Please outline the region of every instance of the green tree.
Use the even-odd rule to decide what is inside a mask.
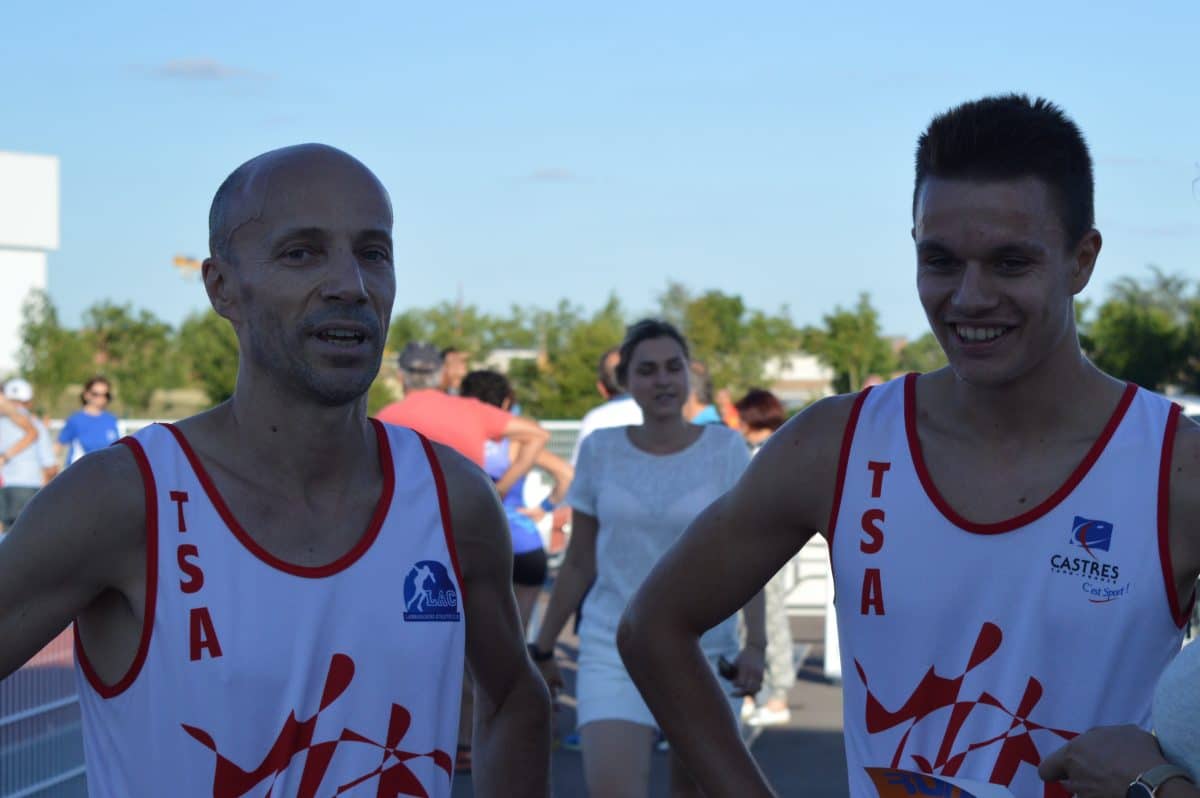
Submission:
[[[61,415],[73,407],[77,408],[77,398],[64,399],[64,393],[69,386],[81,384],[91,372],[92,368],[86,343],[78,333],[61,325],[57,308],[44,291],[36,290],[30,293],[22,307],[21,344],[18,358],[21,375],[33,385],[38,401],[46,411]]]
[[[387,347],[390,352],[399,352],[407,342],[417,340],[427,341],[440,348],[452,347],[469,353],[473,361],[479,362],[498,346],[515,345],[506,339],[514,330],[513,320],[499,318],[483,312],[473,305],[464,306],[456,303],[443,302],[430,308],[409,308],[394,317],[389,327]],[[517,310],[515,329],[522,330],[523,318]]]
[[[185,319],[180,328],[177,341],[177,349],[186,362],[190,381],[201,387],[212,404],[223,402],[233,395],[237,377],[239,349],[236,335],[230,323],[210,308],[204,312],[191,314]]]
[[[1142,280],[1128,276],[1118,279],[1086,328],[1086,341],[1090,356],[1099,367],[1116,377],[1156,390],[1175,383],[1195,384],[1194,370],[1188,368],[1200,336],[1194,333],[1200,312],[1194,290],[1189,290],[1189,282],[1183,276],[1167,274],[1152,265],[1149,278]]]
[[[895,369],[895,358],[890,343],[880,335],[877,311],[872,307],[868,294],[863,293],[853,310],[837,306],[832,313],[824,316],[822,328],[808,328],[805,332],[804,348],[817,356],[835,371],[834,388],[841,392],[857,391],[861,389],[866,378],[874,374],[886,377]]]
[[[713,290],[694,296],[682,284],[671,282],[659,298],[661,315],[679,327],[688,340],[694,358],[704,361],[708,366],[715,385],[739,393],[762,383],[766,365],[770,360],[798,351],[803,337],[792,322],[786,308],[774,315],[748,309],[741,297]]]
[[[533,417],[548,419],[577,419],[601,401],[596,386],[596,367],[604,352],[620,343],[624,334],[626,320],[624,310],[615,295],[611,295],[606,303],[589,318],[584,318],[581,311],[564,301],[552,312],[532,313],[534,332],[545,355],[545,367],[529,362],[517,364],[510,375],[521,403]]]
[[[151,396],[156,389],[178,387],[184,383],[186,371],[179,358],[175,356],[171,326],[144,309],[137,311],[129,304],[118,305],[109,301],[101,301],[85,310],[81,333],[89,348],[95,370],[106,375],[112,381],[116,395],[114,410],[126,413],[143,413],[148,409]]]
[[[906,372],[926,373],[937,370],[947,365],[948,361],[940,344],[932,332],[927,332],[916,340],[906,343],[900,351],[897,358],[897,369]]]

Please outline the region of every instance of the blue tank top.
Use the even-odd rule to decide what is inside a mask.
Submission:
[[[514,554],[521,554],[540,549],[543,545],[541,536],[532,520],[519,512],[524,506],[525,476],[522,476],[502,499],[511,533]],[[498,442],[492,441],[485,441],[485,471],[494,480],[498,480],[508,469],[511,463],[510,450],[510,443],[506,438]]]

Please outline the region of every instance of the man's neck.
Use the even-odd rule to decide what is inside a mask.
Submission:
[[[955,424],[975,438],[987,440],[1045,439],[1051,430],[1067,430],[1076,422],[1092,425],[1079,408],[1095,407],[1106,395],[1119,396],[1120,384],[1090,363],[1075,346],[1055,354],[1018,379],[998,386],[973,385],[960,379],[949,370],[930,386],[932,402],[922,409],[931,410],[936,406],[945,412],[944,418],[955,420]]]
[[[350,404],[333,407],[276,395],[272,390],[242,390],[241,383],[230,401],[215,410],[223,439],[235,442],[246,463],[254,467],[268,468],[279,478],[304,487],[331,479],[344,479],[356,473],[371,452],[375,452],[374,432],[366,414],[365,396]]]

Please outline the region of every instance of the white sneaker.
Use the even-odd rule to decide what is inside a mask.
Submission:
[[[787,708],[780,710],[771,709],[764,705],[760,707],[747,718],[745,722],[750,726],[757,727],[773,726],[787,724],[791,719],[791,711]]]
[[[749,722],[750,718],[757,712],[757,707],[752,698],[747,697],[743,700],[740,712],[740,717],[743,722]]]

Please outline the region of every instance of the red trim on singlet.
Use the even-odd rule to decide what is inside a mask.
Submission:
[[[832,568],[833,546],[833,541],[840,509],[847,470],[855,431],[863,404],[872,388],[868,387],[860,392],[854,402],[844,430],[836,475],[835,489],[833,495],[833,502],[825,535],[827,539]]]
[[[1159,555],[1168,603],[1172,619],[1178,627],[1182,628],[1188,621],[1196,598],[1194,591],[1187,607],[1181,608],[1175,579],[1170,550],[1169,535],[1171,465],[1181,406],[1173,403],[1170,409],[1163,440],[1159,472],[1157,511],[1157,528]]]
[[[904,395],[904,411],[906,430],[911,457],[919,479],[928,497],[946,519],[963,530],[978,534],[996,534],[1008,532],[1030,524],[1055,508],[1079,485],[1098,459],[1121,423],[1137,392],[1137,386],[1128,382],[1118,405],[1102,431],[1078,466],[1057,490],[1037,506],[1013,518],[993,523],[975,523],[958,514],[941,495],[926,467],[917,430],[916,387],[917,374],[913,373],[905,376]]]
[[[77,619],[74,624],[74,647],[80,667],[88,682],[98,695],[105,699],[111,699],[121,694],[133,684],[142,669],[147,656],[154,623],[157,591],[158,557],[158,511],[156,483],[144,450],[137,440],[127,437],[117,442],[128,447],[133,455],[142,479],[145,505],[146,559],[146,577],[143,620],[138,648],[133,661],[121,679],[112,685],[106,685],[94,669],[84,650]]]
[[[332,562],[319,566],[303,566],[285,561],[268,552],[249,535],[231,512],[200,460],[183,434],[173,424],[163,424],[176,439],[212,504],[226,525],[242,545],[264,563],[280,571],[304,578],[324,578],[336,574],[352,565],[369,549],[377,537],[391,505],[395,484],[394,464],[386,431],[383,425],[374,419],[369,419],[376,435],[379,462],[383,475],[383,485],[380,496],[367,528],[354,547]]]
[[[430,464],[435,483],[445,540],[452,565],[457,578],[463,603],[466,599],[466,589],[454,539],[448,492],[443,471],[436,454],[429,440],[422,434],[416,433],[420,439]]]

